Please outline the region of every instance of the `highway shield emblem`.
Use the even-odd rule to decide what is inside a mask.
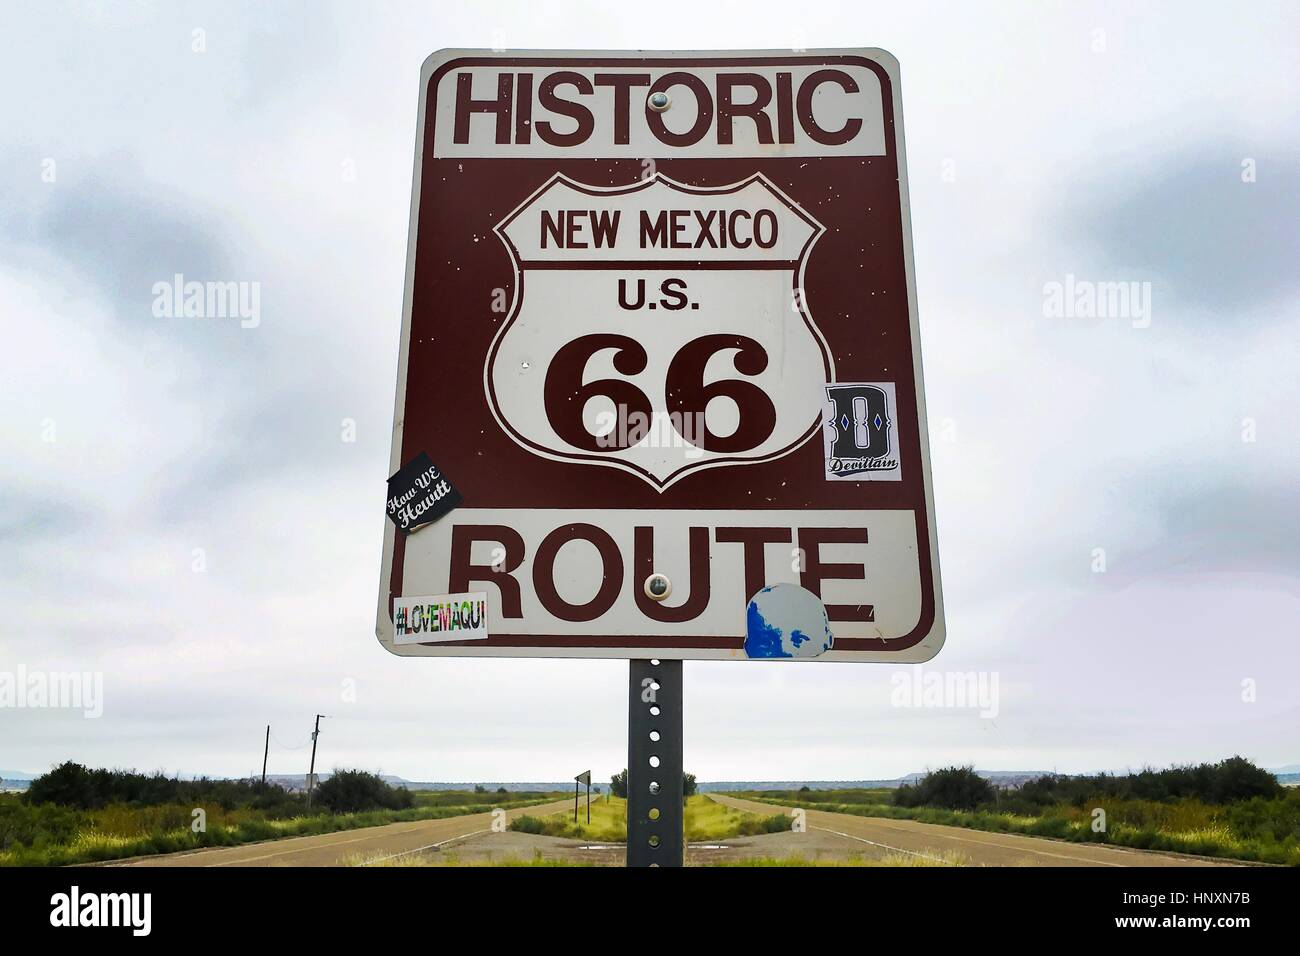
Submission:
[[[513,299],[484,364],[484,388],[495,420],[514,441],[541,457],[625,470],[661,491],[697,470],[767,461],[787,455],[819,433],[825,384],[835,380],[832,356],[801,295],[804,268],[823,227],[761,174],[721,187],[690,186],[656,174],[629,186],[595,187],[557,174],[505,217],[495,230],[510,254],[515,272]]]

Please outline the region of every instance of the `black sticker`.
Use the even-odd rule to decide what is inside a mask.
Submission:
[[[388,479],[387,514],[399,530],[409,533],[442,517],[460,504],[463,500],[450,481],[432,462],[427,454],[423,452]]]

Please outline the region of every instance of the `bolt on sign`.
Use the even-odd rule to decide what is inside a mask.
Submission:
[[[674,53],[440,51],[422,69],[405,294],[377,630],[382,645],[398,655],[537,656],[924,661],[939,651],[944,631],[920,356],[897,60],[880,50]]]

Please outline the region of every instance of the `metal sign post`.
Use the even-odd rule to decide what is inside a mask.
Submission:
[[[627,793],[627,867],[683,866],[683,692],[681,660],[634,660],[630,660]]]
[[[579,798],[579,785],[586,784],[587,802],[587,823],[590,824],[590,801],[591,771],[589,770],[575,776],[575,783],[574,823],[578,824]]]

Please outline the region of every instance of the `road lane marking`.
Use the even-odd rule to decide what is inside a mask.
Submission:
[[[1014,851],[1096,865],[1126,868],[1129,864],[1095,859],[1084,856],[1057,853],[1020,845],[1001,843],[986,839],[972,839],[945,832],[934,834],[936,839],[948,839],[980,846],[993,847]],[[906,827],[892,827],[876,821],[890,818],[872,818],[862,817],[861,820],[872,820],[871,825],[876,825],[899,832],[921,835],[925,831]],[[869,843],[873,841],[821,827],[813,827]],[[834,814],[828,811],[812,810],[807,812],[835,816],[850,816],[845,814]],[[945,830],[950,829],[941,825],[926,824],[927,827],[940,827]],[[1112,847],[1099,847],[1099,849],[1117,849]],[[736,798],[730,798],[739,802],[753,802],[741,801]],[[1038,838],[1026,837],[1026,841]],[[887,846],[882,844],[874,845]]]
[[[1189,865],[1222,866],[1242,865],[1242,861],[1229,858],[1216,858],[1208,859],[1191,854],[1180,854],[1174,851],[1160,851],[1089,842],[1083,845],[1092,851],[1104,851],[1139,860],[1146,857],[1156,857],[1175,860]],[[952,829],[948,825],[927,823],[893,818],[874,817],[870,819],[883,828],[905,833],[917,833],[928,832],[920,828]],[[1034,842],[1063,843],[1060,839],[1021,834],[1003,834],[1012,837]],[[888,822],[917,824],[915,829],[904,826],[889,826]],[[1015,848],[1011,845],[999,844],[988,841],[990,845]],[[1076,857],[1091,862],[1103,862],[1090,860],[1086,857]],[[1107,864],[1111,865],[1126,866],[1129,864]],[[969,832],[982,832],[962,828]],[[1045,852],[1032,849],[1028,852]],[[828,811],[816,811],[833,815]],[[1144,866],[1148,864],[1133,864]]]
[[[452,837],[443,841],[404,851],[356,864],[360,866],[368,866],[407,855],[431,849],[439,849],[443,846],[476,835],[493,832],[488,828]]]
[[[281,849],[273,853],[241,858],[227,862],[219,862],[202,865],[209,866],[225,866],[238,865],[254,861],[318,850],[360,842],[375,838],[376,834],[365,832],[392,826],[389,824],[346,832],[362,834],[348,839],[324,841],[301,847]],[[413,821],[416,823],[431,824],[448,824],[465,818],[451,817],[424,821]],[[235,851],[239,848],[211,848]],[[318,836],[299,838],[311,840],[318,839]],[[416,828],[412,827],[400,832],[405,833]]]
[[[445,840],[409,850],[401,851],[397,853],[360,863],[359,866],[368,866],[407,855],[441,847],[469,837],[492,832],[491,828],[474,831],[449,838]],[[512,813],[518,813],[522,816],[527,810],[544,811],[548,808],[558,804],[545,804],[540,806],[512,808],[506,812],[507,816]],[[567,810],[568,803],[566,799],[562,804],[562,809]]]
[[[826,827],[813,826],[812,829],[817,829],[874,846],[927,859],[946,865],[957,865],[950,861],[937,857],[899,847],[895,847],[831,829]]]
[[[276,852],[247,857],[242,855],[236,860],[207,863],[197,862],[183,865],[202,867],[233,866],[303,852],[350,844],[374,837],[375,830],[384,830],[393,835],[403,835],[432,825],[432,829],[473,821],[475,817],[488,817],[488,813],[478,812],[468,815],[383,824],[346,831],[338,835],[357,833],[370,835],[340,840],[322,840],[332,834],[322,834],[275,838],[241,846],[227,847],[208,847],[168,854],[156,854],[111,862],[105,865],[112,867],[166,865],[164,861],[209,856],[238,854],[242,850],[262,846],[267,847],[278,846]],[[506,811],[510,817],[530,811],[548,813],[566,809],[568,805],[567,799],[553,803],[512,808]],[[289,846],[302,841],[318,841],[305,846]],[[452,837],[442,842],[450,842],[460,837]]]
[[[373,838],[374,833],[367,835],[338,840],[325,841],[321,838],[332,834],[320,834],[267,840],[245,846],[223,847],[208,847],[182,853],[153,855],[120,862],[112,865],[123,866],[151,866],[162,860],[219,854],[236,854],[241,850],[261,846],[274,846],[278,844],[281,848],[274,853],[245,857],[235,861],[194,865],[203,866],[224,866],[343,845]],[[417,821],[410,821],[403,824],[385,824],[342,832],[346,834],[360,833],[400,826],[401,830],[389,831],[394,835],[409,833],[422,825],[435,824],[445,824],[463,819],[459,817],[451,817]],[[306,846],[288,847],[283,844],[318,840]]]
[[[996,847],[1015,851],[1104,866],[1121,867],[1126,867],[1128,864],[1092,859],[1082,856],[1054,853],[1047,851],[1019,845],[999,843],[995,841],[966,838],[953,834],[943,833],[933,835],[938,839],[949,839],[981,846]],[[920,831],[903,828],[889,828],[885,829],[896,829],[900,832],[908,832],[920,835]]]
[[[208,847],[180,853],[151,855],[122,861],[108,865],[115,866],[151,866],[168,859],[179,859],[218,854],[236,854],[245,849],[251,849],[258,846],[280,846],[275,853],[241,858],[233,863],[246,862],[352,843],[368,838],[363,836],[340,840],[323,840],[336,834],[316,834],[265,840],[243,846],[223,847]],[[467,819],[460,817],[446,817],[419,821],[407,821],[343,831],[338,836],[395,828],[389,831],[394,835],[408,833],[423,826],[444,824]],[[234,864],[225,862],[205,864],[194,864],[200,866],[225,866]],[[302,841],[317,841],[306,846],[290,847]],[[480,816],[484,814],[474,814],[469,816]]]
[[[363,836],[351,839],[317,844],[301,848],[284,850],[274,853],[236,859],[228,861],[221,861],[202,865],[206,867],[218,867],[242,865],[256,861],[324,849],[363,841],[367,838]]]

